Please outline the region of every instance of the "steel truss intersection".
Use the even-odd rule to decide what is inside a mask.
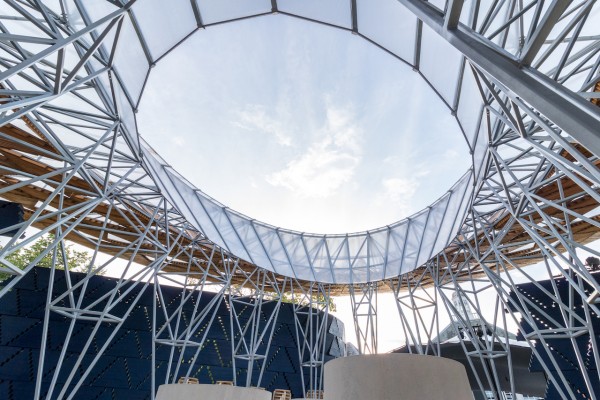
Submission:
[[[580,35],[594,9],[595,1],[496,2],[468,11],[461,0],[447,1],[445,11],[421,0],[400,0],[419,20],[414,66],[418,70],[422,25],[429,27],[464,55],[458,87],[467,76],[474,80],[482,102],[475,137],[470,143],[476,188],[458,233],[445,249],[416,270],[382,282],[335,285],[303,281],[262,270],[216,246],[161,193],[149,173],[132,120],[135,101],[115,63],[122,27],[135,2],[112,2],[116,10],[94,21],[79,1],[74,3],[81,20],[73,24],[61,10],[62,2],[4,0],[0,22],[0,197],[24,205],[25,221],[2,229],[0,233],[18,231],[0,251],[1,272],[15,275],[0,291],[0,299],[45,256],[66,258],[66,239],[90,248],[92,257],[85,279],[73,282],[69,271],[51,270],[51,276],[65,274],[66,290],[56,294],[50,280],[43,327],[45,333],[54,314],[70,320],[59,360],[49,379],[44,378],[46,334],[41,344],[35,398],[72,399],[146,290],[153,290],[153,357],[158,345],[169,347],[170,356],[165,376],[152,375],[153,385],[192,375],[181,363],[190,351],[194,362],[205,344],[206,336],[220,306],[228,307],[233,377],[242,365],[249,372],[239,385],[260,386],[279,310],[285,295],[293,298],[299,362],[305,391],[321,389],[330,295],[347,293],[351,295],[359,352],[377,352],[377,295],[384,290],[394,294],[407,350],[421,354],[441,355],[440,330],[448,317],[456,328],[457,337],[482,391],[516,393],[516,378],[510,374],[508,384],[500,382],[498,362],[512,364],[511,341],[502,333],[517,324],[556,393],[563,398],[600,397],[598,386],[600,357],[596,320],[600,317],[600,285],[583,260],[600,252],[589,244],[598,238],[600,187],[600,113],[597,106],[600,76],[599,37]],[[124,267],[116,285],[93,303],[85,299],[89,280],[115,262]],[[51,232],[55,243],[22,270],[11,263],[7,257]],[[64,362],[72,334],[83,321],[95,325],[73,368]],[[558,339],[568,341],[583,385],[576,388],[561,368],[561,356],[552,348]],[[168,281],[182,289],[178,305],[167,304],[158,283]],[[479,325],[474,324],[452,300],[454,293],[467,299]],[[536,299],[517,288],[528,283],[544,296]],[[517,50],[507,45],[510,33],[517,31],[521,39]],[[216,292],[207,306],[200,309],[202,294]],[[353,31],[361,36],[353,0]],[[98,343],[100,327],[108,327],[111,333]],[[545,308],[548,304],[559,312],[550,314]],[[458,100],[449,108],[458,112]]]

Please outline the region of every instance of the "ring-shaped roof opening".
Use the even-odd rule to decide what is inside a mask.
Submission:
[[[114,60],[118,83],[115,89],[121,105],[121,117],[133,143],[139,143],[147,169],[163,193],[189,222],[213,242],[237,256],[276,273],[300,279],[328,283],[355,283],[380,280],[406,273],[420,266],[446,246],[461,226],[482,164],[486,147],[480,130],[482,103],[474,78],[465,67],[464,57],[449,44],[425,26],[417,26],[417,18],[394,0],[358,1],[356,10],[352,10],[349,2],[344,0],[295,2],[290,0],[279,0],[277,12],[317,23],[322,23],[357,34],[415,69],[430,85],[456,117],[465,137],[473,163],[472,168],[439,199],[430,206],[407,219],[376,229],[351,234],[321,235],[301,233],[261,223],[227,208],[196,188],[176,172],[152,149],[138,138],[135,114],[152,67],[180,43],[200,29],[209,29],[213,25],[273,14],[272,1],[255,1],[179,0],[166,3],[160,0],[138,0],[125,18],[121,31],[121,43]],[[116,7],[107,2],[79,2],[90,22],[97,21],[116,11]]]
[[[177,171],[195,185],[230,208],[269,224],[311,233],[341,233],[363,231],[405,218],[429,205],[448,190],[471,166],[466,143],[456,119],[427,83],[408,66],[360,37],[341,30],[283,15],[250,19],[217,26],[193,34],[158,63],[149,76],[136,118],[140,134]]]

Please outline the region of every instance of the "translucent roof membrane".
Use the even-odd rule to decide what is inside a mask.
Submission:
[[[153,175],[164,193],[179,209],[184,216],[214,242],[236,255],[257,265],[283,275],[292,276],[302,279],[333,283],[363,282],[393,277],[411,270],[425,262],[448,243],[462,223],[462,217],[472,189],[472,175],[469,171],[446,195],[426,209],[412,217],[388,226],[370,231],[343,235],[314,235],[277,228],[251,219],[221,205],[198,190],[153,155],[152,149],[144,148],[144,154]]]
[[[461,54],[445,40],[435,33],[429,27],[424,26],[422,32],[422,49],[420,59],[420,69],[429,82],[437,89],[444,101],[452,107],[454,102],[459,81],[458,79],[463,58]],[[439,60],[444,60],[443,64]]]
[[[335,25],[346,28],[351,28],[352,24],[351,17],[351,9],[350,11],[351,2],[346,0],[330,0],[326,1],[318,0],[307,0],[303,1],[291,0],[282,0],[277,2],[280,11]]]
[[[363,231],[405,218],[427,206],[447,191],[450,184],[460,178],[469,167],[468,148],[455,118],[424,79],[403,63],[356,35],[320,24],[311,23],[284,15],[278,15],[227,24],[198,32],[171,52],[152,69],[136,116],[140,133],[153,148],[159,149],[164,160],[196,186],[230,208],[269,224],[303,232],[336,233]]]
[[[259,14],[267,13],[271,11],[271,4],[270,0],[257,0],[253,1],[241,0],[196,0],[196,2],[203,26],[246,17]]]
[[[146,0],[137,3],[132,7],[141,31],[150,51],[151,55],[154,60],[158,59],[185,37],[195,30],[198,26],[196,18],[192,9],[192,3],[188,0],[172,0],[168,1],[158,0]]]
[[[237,256],[280,274],[310,280],[339,283],[366,282],[394,276],[413,270],[445,247],[460,227],[473,189],[473,174],[478,172],[485,147],[470,140],[475,165],[439,200],[414,216],[379,229],[347,235],[310,235],[266,225],[227,209],[192,186],[161,160],[149,146],[141,146],[148,169],[163,193],[185,217],[212,241]],[[213,24],[272,12],[272,1],[222,0],[172,1],[164,8],[154,0],[138,0],[123,24],[124,35],[115,63],[122,89],[122,104],[129,104],[130,111],[122,110],[130,135],[135,136],[136,129],[130,118],[139,101],[150,66],[166,53],[171,46],[181,41],[197,27],[208,27]],[[375,3],[357,0],[357,33],[406,63],[419,69],[450,108],[459,107],[458,119],[464,130],[478,126],[480,107],[475,99],[472,82],[462,82],[469,90],[457,92],[456,81],[460,71],[461,57],[455,50],[439,41],[429,32],[417,33],[415,18],[395,0],[379,0]],[[349,1],[280,1],[276,2],[280,12],[338,26],[347,30],[353,26]],[[88,1],[79,3],[88,13],[91,20],[107,14],[111,6]],[[464,131],[465,137],[476,138],[476,131]],[[415,46],[420,46],[421,58],[415,57]],[[436,5],[442,10],[446,5],[437,1]],[[444,57],[445,62],[436,62],[436,57]],[[386,35],[385,25],[390,29]]]
[[[415,39],[417,20],[412,13],[404,7],[397,1],[383,0],[357,0],[357,19],[359,32],[367,38],[388,51],[412,65],[414,64],[415,44]]]

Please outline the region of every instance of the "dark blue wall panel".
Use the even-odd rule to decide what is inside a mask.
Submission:
[[[544,346],[537,340],[535,346],[545,363],[552,371],[559,370],[563,373],[577,399],[585,400],[591,398],[579,368],[573,343],[568,338],[546,339]],[[569,283],[563,278],[559,277],[552,280],[536,282],[541,288],[532,283],[516,285],[516,290],[529,301],[541,308],[543,312],[536,311],[529,307],[532,311],[532,316],[537,320],[540,327],[553,327],[552,319],[563,323],[564,319],[557,304],[552,299],[548,297],[544,290],[555,295],[565,303],[569,303]],[[590,345],[590,340],[600,341],[600,317],[591,313],[591,321],[595,339],[586,334],[576,338],[575,343],[584,361],[585,366],[595,393],[600,393],[600,383],[597,378],[597,367]],[[546,400],[562,400],[559,391],[549,379],[546,395]],[[586,317],[581,306],[581,296],[577,295],[573,297],[572,309],[585,321]],[[543,371],[542,363],[533,354],[530,364],[530,371]],[[522,323],[523,331],[519,333],[519,339],[523,340],[524,335],[530,333],[534,330],[526,324]],[[589,296],[592,288],[586,283],[581,283]],[[548,351],[556,362],[557,368],[551,363]],[[519,301],[514,291],[511,296],[514,301]],[[600,279],[600,272],[592,274],[596,279]]]
[[[41,344],[44,313],[50,270],[36,267],[0,300],[0,400],[23,400],[32,399]],[[152,317],[153,287],[149,286],[125,323],[118,332],[87,378],[75,398],[88,400],[121,399],[136,400],[149,399],[151,390]],[[294,398],[303,396],[295,335],[293,311],[291,304],[283,304],[276,327],[261,386],[271,391],[278,388],[292,390]],[[218,380],[232,380],[234,372],[232,367],[228,308],[222,303],[197,362],[193,367],[191,376],[196,377],[203,383],[213,383]],[[53,312],[48,333],[44,370],[43,389],[46,392],[62,350],[65,338],[69,331],[70,320]],[[94,323],[78,321],[73,329],[63,364],[65,372],[60,374],[56,391],[60,390],[94,327]],[[91,278],[86,291],[85,302],[89,303],[99,298],[116,284],[114,279],[99,276]],[[341,323],[330,316],[330,332],[327,339],[328,360],[340,355],[339,347],[343,345]],[[86,366],[112,332],[109,325],[103,324],[98,331],[91,350],[83,359]],[[159,345],[156,354],[156,369],[158,382],[165,377],[170,348]],[[162,287],[164,299],[170,309],[174,309],[180,304],[181,288]],[[64,272],[57,271],[54,282],[55,298],[66,286]],[[245,382],[246,366],[238,360],[235,375],[239,382]],[[203,293],[200,305],[206,305],[214,295]],[[83,274],[71,274],[73,283],[82,280]],[[184,353],[184,361],[192,358],[195,348]],[[141,286],[133,290],[130,297],[138,296]],[[128,304],[115,310],[115,314],[123,313]],[[192,313],[193,303],[188,303],[186,311]],[[77,377],[81,376],[83,369],[79,368],[75,373]],[[263,319],[267,318],[269,310],[266,306]],[[248,313],[240,308],[242,319]],[[62,305],[69,306],[66,300]]]

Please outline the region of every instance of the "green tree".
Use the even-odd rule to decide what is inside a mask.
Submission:
[[[20,249],[10,254],[6,259],[17,267],[23,269],[25,268],[46,249],[52,246],[55,239],[54,234],[48,234],[41,237],[31,245]],[[64,247],[67,260],[70,271],[78,272],[82,272],[86,271],[91,261],[91,256],[85,251],[78,251],[74,249],[72,244],[69,244]],[[49,268],[52,266],[54,252],[51,250],[35,265]],[[64,270],[63,251],[60,245],[56,254],[56,268]],[[0,282],[12,276],[5,273],[0,273]]]
[[[294,297],[291,293],[282,293],[282,302],[296,304],[306,306],[310,305],[309,299],[305,296],[298,296]],[[316,303],[316,302],[323,303],[325,302],[325,296],[322,294],[314,295],[313,293],[312,297],[312,301]],[[328,297],[327,300],[329,310],[334,312],[337,310],[336,305],[332,297]]]

